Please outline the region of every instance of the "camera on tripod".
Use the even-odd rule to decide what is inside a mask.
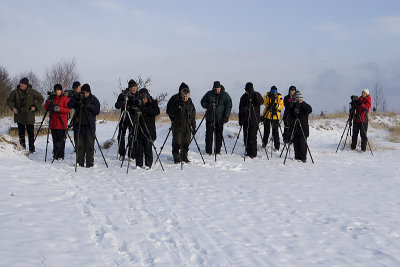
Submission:
[[[216,106],[217,102],[216,97],[214,96],[211,97],[211,102],[212,106]]]
[[[57,94],[53,91],[49,91],[48,93],[47,91],[48,99],[49,101],[53,101],[55,99],[56,95]]]

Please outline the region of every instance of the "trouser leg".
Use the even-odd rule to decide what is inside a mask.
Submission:
[[[262,142],[263,142],[263,146],[266,146],[268,144],[268,140],[270,132],[270,128],[271,120],[267,119],[265,119],[263,124],[264,126],[264,134]]]
[[[22,147],[26,149],[25,136],[25,128],[26,128],[24,124],[20,123],[17,123],[18,127],[18,130],[19,142]]]
[[[94,164],[94,149],[95,135],[90,134],[86,134],[85,137],[85,148],[84,146],[86,161],[86,167],[92,167]]]
[[[213,127],[211,122],[206,122],[206,132],[205,141],[206,147],[205,149],[207,154],[212,154],[213,140]]]
[[[28,135],[29,147],[29,151],[31,152],[35,152],[34,137],[34,124],[29,124],[27,125],[26,126]]]
[[[368,123],[369,122],[366,122],[362,124],[363,128],[362,126],[360,130],[361,142],[361,149],[362,151],[366,151],[366,147],[368,139],[367,137]]]
[[[219,154],[221,150],[223,137],[223,123],[217,123],[216,126],[216,153]]]
[[[354,121],[353,126],[352,141],[351,145],[351,149],[355,149],[357,145],[358,137],[358,136],[360,129],[361,123],[355,123]]]
[[[151,168],[153,161],[153,154],[152,147],[153,149],[152,142],[146,139],[144,140],[143,141],[144,152],[145,160],[145,165]]]
[[[279,150],[280,146],[279,131],[279,120],[272,120],[272,134],[274,142],[274,145],[275,149]]]

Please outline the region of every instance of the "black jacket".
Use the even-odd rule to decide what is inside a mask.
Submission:
[[[158,102],[151,97],[149,97],[147,103],[145,104],[140,105],[139,111],[140,110],[141,111],[143,120],[141,118],[140,121],[140,125],[146,135],[147,138],[148,136],[147,137],[146,125],[150,135],[152,141],[156,140],[156,132],[155,117],[159,115],[160,113],[160,109],[158,105]],[[141,131],[139,129],[138,136],[139,137],[145,137]],[[145,122],[146,126],[143,124]]]
[[[288,111],[288,120],[290,127],[290,133],[292,133],[296,118],[298,118],[304,132],[305,137],[309,137],[309,124],[308,120],[309,114],[313,113],[312,112],[312,108],[310,105],[303,101],[301,104],[297,102],[293,102],[293,104]],[[294,128],[294,134],[302,135],[300,127],[298,123],[297,122],[295,130]]]
[[[96,128],[96,117],[100,112],[100,103],[98,99],[94,95],[90,94],[87,98],[81,98],[79,93],[69,100],[66,106],[70,109],[74,108],[75,112],[73,122],[74,132],[77,133],[80,124],[82,127],[80,132],[84,134],[95,134]],[[82,115],[81,113],[82,110]]]
[[[173,95],[170,99],[167,104],[167,109],[166,111],[168,115],[172,122],[172,127],[174,131],[179,130],[187,131],[191,131],[190,126],[195,132],[196,126],[196,111],[191,99],[190,97],[186,102],[183,101],[180,93]]]
[[[255,91],[246,91],[242,96],[240,99],[239,108],[239,125],[243,125],[245,123],[247,124],[250,115],[250,125],[257,125],[260,121],[260,107],[263,103],[263,99],[260,93],[259,93]],[[252,108],[251,115],[250,113],[250,99],[251,101]]]
[[[201,100],[201,106],[206,109],[207,109],[206,120],[208,122],[212,122],[213,120],[213,114],[212,109],[213,99],[213,97],[216,105],[215,112],[216,118],[216,122],[223,122],[224,118],[229,118],[231,112],[232,106],[232,102],[231,98],[222,85],[221,88],[220,94],[215,94],[215,90],[211,90],[206,93]]]

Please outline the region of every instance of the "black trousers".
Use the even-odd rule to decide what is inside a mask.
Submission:
[[[295,154],[295,159],[304,160],[308,159],[307,158],[307,141],[306,139],[301,132],[299,133],[294,134],[293,143]]]
[[[361,150],[364,151],[366,150],[367,140],[368,142],[367,134],[368,126],[368,122],[362,123],[361,122],[359,123],[353,122],[353,133],[352,140],[351,149],[355,149],[357,145],[358,137],[359,133],[361,137]]]
[[[127,114],[125,114],[124,119],[120,121],[119,126],[118,137],[118,143],[119,147],[118,152],[121,156],[125,156],[126,152],[125,138],[127,129],[129,128],[129,131],[131,131],[132,126],[129,118]]]
[[[265,119],[264,124],[264,128],[263,145],[267,146],[270,133],[270,129],[272,125],[272,134],[273,138],[274,146],[278,151],[280,147],[279,132],[279,120],[277,120]]]
[[[25,135],[25,130],[27,131],[28,135],[29,147],[29,151],[31,152],[35,152],[34,139],[34,124],[30,124],[26,125],[21,123],[17,123],[18,127],[18,132],[20,145],[25,148],[26,148]]]
[[[252,157],[256,157],[257,155],[257,134],[258,126],[253,124],[248,125],[250,124],[245,123],[243,126],[244,141],[246,148],[246,155]]]
[[[213,145],[214,133],[214,124],[211,122],[206,122],[206,137],[205,135],[206,152],[207,154],[211,154],[213,153],[212,149]],[[218,155],[220,153],[222,145],[223,133],[223,123],[219,122],[218,121],[215,125],[216,142],[215,151]]]
[[[65,130],[61,129],[52,129],[51,131],[53,143],[53,158],[56,159],[64,159],[65,147],[65,143],[66,135]]]
[[[86,167],[92,167],[94,163],[94,148],[95,136],[91,134],[84,133],[80,133],[79,136],[79,141],[77,147],[77,163],[82,166],[83,166],[86,161]]]
[[[173,137],[172,142],[172,154],[174,158],[174,160],[180,159],[181,157],[180,153],[182,152],[182,159],[183,159],[187,158],[187,154],[189,149],[189,145],[191,137],[191,133],[189,130],[185,130],[181,131],[180,129],[173,129],[172,132]]]
[[[152,143],[148,140],[145,138],[138,138],[136,144],[135,154],[136,166],[141,167],[143,166],[143,155],[144,157],[146,166],[151,167],[153,162],[153,160]]]

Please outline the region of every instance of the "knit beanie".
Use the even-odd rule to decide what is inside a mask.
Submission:
[[[273,93],[277,93],[277,87],[276,86],[272,86],[270,92]]]
[[[300,91],[297,91],[295,95],[295,101],[297,101],[301,99],[302,101],[303,99],[303,97]]]
[[[216,88],[221,88],[221,83],[218,81],[214,81],[213,88],[213,89]]]
[[[79,81],[75,81],[74,83],[73,81],[72,88],[72,89],[76,89],[77,88],[81,85]]]
[[[182,82],[180,86],[179,87],[179,92],[180,92],[184,89],[189,89],[189,86],[183,82]]]
[[[84,91],[91,93],[91,89],[89,85],[90,84],[86,84],[82,85],[82,86],[81,90]]]
[[[137,84],[135,80],[131,79],[132,80],[129,80],[128,84],[128,88],[130,88],[136,86],[137,86]]]
[[[62,89],[62,85],[60,84],[55,84],[54,87],[54,91],[58,90],[62,90],[60,91],[64,90]]]
[[[28,86],[29,85],[29,81],[28,78],[25,77],[20,80],[20,84],[24,84]]]
[[[369,94],[369,89],[365,89],[361,92],[365,92],[368,96]]]
[[[245,91],[253,91],[254,90],[253,85],[253,83],[249,82],[247,82],[245,86]]]

